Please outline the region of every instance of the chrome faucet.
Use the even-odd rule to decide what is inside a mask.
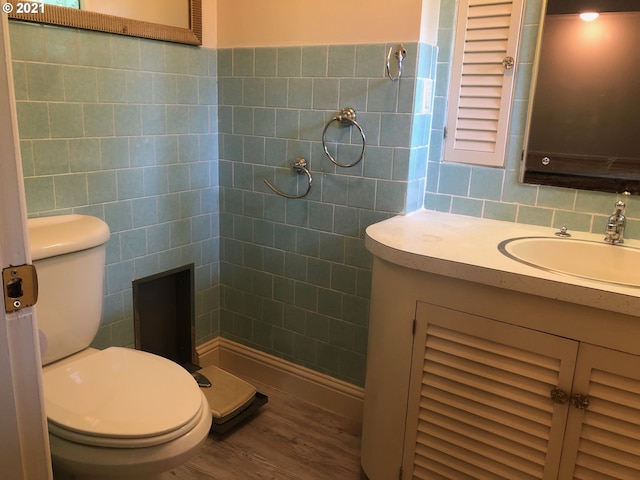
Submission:
[[[613,244],[620,244],[624,243],[623,235],[626,224],[626,218],[623,213],[626,205],[621,201],[617,201],[615,205],[615,212],[608,219],[604,241]]]

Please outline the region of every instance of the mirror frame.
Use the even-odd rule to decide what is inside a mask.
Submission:
[[[630,165],[628,159],[620,159],[614,164],[610,164],[605,168],[595,169],[596,173],[588,175],[571,165],[578,158],[586,164],[596,167],[601,158],[596,160],[584,155],[574,156],[566,154],[559,158],[559,168],[546,168],[542,171],[535,169],[527,169],[529,150],[529,136],[535,99],[544,29],[549,0],[544,0],[541,5],[538,32],[529,93],[527,114],[523,134],[523,146],[519,172],[519,183],[537,186],[559,187],[613,193],[629,193],[633,195],[640,195],[640,179],[637,175],[631,178],[621,175],[616,176],[617,173],[626,171]],[[618,9],[613,11],[640,11],[636,0],[616,0]],[[575,4],[581,0],[562,0],[562,8],[554,13],[575,13]],[[605,6],[607,0],[592,0],[592,4],[601,12],[607,12],[612,10]]]
[[[202,5],[201,0],[188,0],[189,6],[190,28],[184,28],[130,19],[99,13],[46,4],[43,12],[27,13],[17,13],[15,8],[7,15],[12,19],[84,29],[137,37],[194,45],[202,45]],[[17,0],[8,0],[15,6]]]

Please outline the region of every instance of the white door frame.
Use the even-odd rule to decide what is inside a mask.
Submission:
[[[41,365],[37,325],[33,307],[9,314],[5,313],[4,294],[0,299],[0,464],[2,468],[2,477],[13,480],[52,479],[52,473],[42,386]],[[0,269],[30,263],[32,258],[27,247],[26,208],[19,144],[7,15],[0,12]]]

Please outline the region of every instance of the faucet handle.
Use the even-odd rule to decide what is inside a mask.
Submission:
[[[606,235],[604,239],[605,242],[613,244],[620,244],[624,243],[623,235],[626,224],[626,219],[623,214],[626,204],[618,199],[615,205],[616,209],[614,213],[609,216],[606,228]]]

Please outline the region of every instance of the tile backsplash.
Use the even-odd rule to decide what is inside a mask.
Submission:
[[[457,1],[453,0],[441,0],[438,42],[438,56],[434,105],[435,109],[431,133],[424,207],[428,209],[500,220],[560,228],[565,225],[574,230],[603,233],[606,219],[613,211],[617,196],[609,193],[529,185],[518,183],[526,119],[529,102],[531,77],[533,73],[541,10],[544,4],[543,0],[531,0],[526,2],[517,61],[516,81],[505,169],[447,163],[442,161],[446,103]],[[628,206],[627,213],[628,217],[627,238],[640,238],[640,206],[634,197],[626,199]]]
[[[10,26],[15,88],[28,213],[32,216],[83,213],[103,218],[110,226],[111,238],[107,245],[107,271],[105,289],[105,306],[101,328],[94,343],[97,347],[133,344],[132,280],[192,262],[196,265],[196,340],[201,342],[219,335],[218,274],[219,227],[216,51],[100,33],[11,21]]]
[[[222,336],[356,385],[364,383],[372,258],[364,246],[364,229],[372,223],[423,208],[508,221],[600,232],[615,200],[615,195],[526,185],[517,182],[541,0],[527,2],[517,74],[516,92],[506,169],[442,163],[442,141],[456,0],[441,0],[438,46],[407,42],[402,80],[393,82],[385,76],[385,58],[396,43],[209,49],[12,21],[10,27],[15,87],[29,216],[82,212],[104,218],[110,226],[103,321],[95,346],[133,345],[132,280],[192,262],[196,265],[196,343]],[[325,127],[343,107],[353,107],[366,137],[365,159],[352,168],[338,168],[326,157],[321,139]],[[351,163],[361,153],[362,139],[356,128],[332,123],[327,130],[328,149],[341,163]],[[305,186],[305,176],[295,176],[291,167],[297,156],[308,160],[314,183],[306,198],[288,201],[269,190],[263,179],[292,194]],[[630,199],[628,238],[640,238],[640,215]]]
[[[426,159],[424,136],[414,133],[414,95],[419,44],[405,45],[408,53],[401,82],[393,82],[385,76],[385,60],[390,44],[338,45],[223,49],[218,51],[220,92],[221,284],[221,331],[224,336],[335,377],[360,385],[364,382],[371,269],[371,258],[364,245],[364,229],[370,224],[411,209],[421,202],[421,194],[410,197],[409,181],[425,182],[415,163]],[[365,160],[350,168],[337,167],[327,158],[321,138],[327,123],[327,148],[339,163],[350,164],[359,158],[363,140],[356,126],[344,127],[332,120],[344,107],[353,107],[366,138]],[[289,201],[275,194],[262,181],[266,180],[291,194],[304,187],[305,179],[292,173],[291,164],[298,156],[308,160],[314,183],[308,197]],[[435,61],[432,47],[426,47],[422,57]],[[426,68],[425,77],[435,70]]]

